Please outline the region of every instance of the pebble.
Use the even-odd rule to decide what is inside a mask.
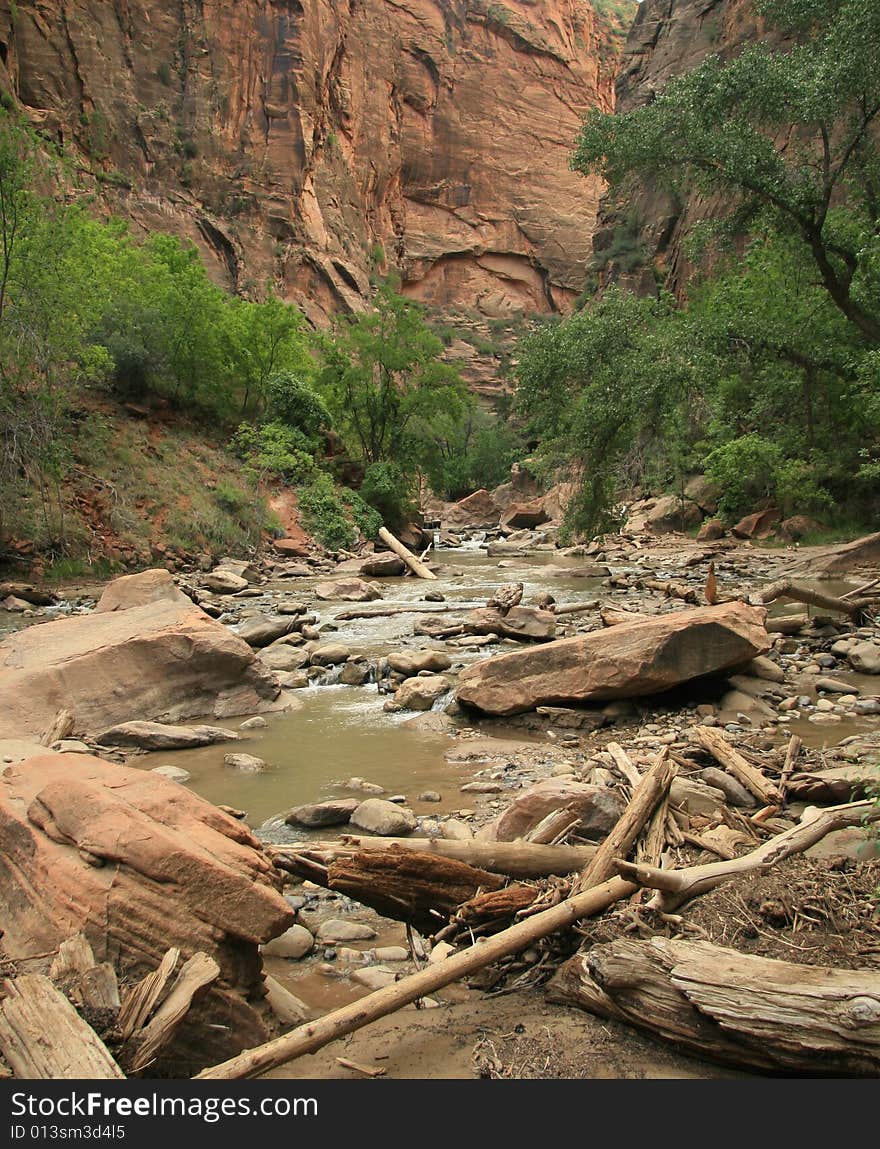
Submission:
[[[316,937],[323,942],[336,942],[371,939],[377,936],[375,929],[365,923],[341,919],[329,919],[318,927]]]
[[[402,946],[396,946],[392,945],[388,946],[377,947],[373,952],[375,959],[381,962],[400,962],[409,960],[410,955],[408,949]]]
[[[382,989],[394,983],[397,979],[397,975],[392,971],[379,966],[355,970],[351,975],[351,980],[372,990]]]
[[[426,790],[418,795],[418,801],[437,803],[443,801],[440,793],[434,790]]]
[[[239,729],[241,730],[262,729],[268,726],[267,720],[263,717],[258,715],[248,719],[240,724]]]

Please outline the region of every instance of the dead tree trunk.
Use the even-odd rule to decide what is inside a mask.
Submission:
[[[403,544],[384,527],[381,527],[378,532],[378,537],[396,554],[403,560],[412,572],[422,579],[435,580],[437,576]]]
[[[25,1079],[122,1079],[124,1075],[99,1038],[66,998],[46,976],[30,973],[4,982],[5,997],[0,1006],[0,1050],[17,1077]]]
[[[756,596],[760,604],[766,604],[783,598],[847,615],[854,620],[858,619],[866,608],[871,605],[870,600],[840,598],[796,582],[788,578],[784,578],[769,585]]]
[[[697,1055],[746,1069],[820,1075],[875,1076],[880,1072],[880,972],[831,969],[762,958],[707,943],[654,938],[647,942],[619,939],[573,957],[561,967],[549,985],[548,998],[635,1026]]]
[[[726,741],[719,731],[711,727],[696,726],[691,733],[695,741],[707,751],[733,776],[765,805],[779,805],[779,792],[777,786],[767,778]]]

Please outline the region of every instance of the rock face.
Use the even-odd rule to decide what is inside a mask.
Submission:
[[[150,772],[113,765],[86,755],[45,754],[4,770],[0,779],[0,882],[4,891],[3,945],[9,954],[45,953],[83,929],[99,961],[110,960],[125,978],[137,979],[154,969],[169,946],[179,946],[184,959],[203,949],[219,963],[221,976],[197,1004],[175,1039],[173,1062],[150,1068],[182,1077],[269,1037],[260,1005],[264,993],[259,946],[293,925],[293,913],[278,891],[273,868],[246,827],[177,784]]]
[[[333,310],[362,306],[372,262],[399,268],[406,292],[430,303],[476,309],[488,317],[566,308],[580,292],[601,185],[568,170],[571,145],[582,117],[591,106],[611,107],[618,31],[585,0],[358,0],[206,0],[202,2],[65,0],[50,6],[28,0],[0,0],[0,89],[15,94],[33,124],[71,149],[107,207],[142,229],[172,231],[195,241],[219,278],[234,288],[270,282],[320,322]]]
[[[256,659],[249,646],[181,595],[182,601],[168,597],[133,606],[60,619],[13,634],[0,643],[0,737],[40,736],[49,726],[60,708],[73,711],[78,732],[96,732],[137,716],[169,722],[207,714],[222,717],[270,709],[280,690],[277,680]],[[135,581],[155,572],[121,579],[127,597],[137,589]],[[117,600],[121,593],[114,583],[109,586],[101,602]]]
[[[458,702],[488,713],[503,715],[525,712],[541,705],[567,705],[646,695],[661,692],[693,679],[743,664],[770,648],[764,625],[766,611],[740,603],[678,611],[495,657],[472,664],[461,673],[455,693]]]
[[[622,54],[616,84],[616,110],[624,113],[651,101],[673,76],[689,71],[713,52],[727,58],[745,46],[768,37],[749,0],[642,0]],[[667,289],[681,296],[694,269],[685,252],[685,240],[698,223],[717,217],[722,206],[718,200],[694,192],[676,201],[655,183],[649,188],[628,189],[625,200],[611,195],[602,200],[594,238],[595,266],[601,284],[616,282],[642,294],[657,294],[655,271],[664,276]],[[612,253],[625,247],[628,254],[626,267],[617,265]],[[633,252],[640,252],[643,258],[633,267]]]

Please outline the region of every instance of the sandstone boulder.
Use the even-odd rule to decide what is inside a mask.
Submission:
[[[318,646],[311,651],[310,658],[311,665],[325,667],[345,663],[352,653],[351,648],[343,644],[336,643]]]
[[[375,585],[369,584],[358,578],[341,579],[325,581],[318,584],[315,590],[316,596],[320,600],[335,601],[367,602],[383,598],[382,594]]]
[[[731,533],[740,539],[767,539],[774,533],[775,524],[782,518],[780,512],[775,509],[769,509],[750,514],[744,517],[731,528]]]
[[[294,924],[281,935],[271,940],[262,947],[262,953],[267,956],[298,960],[308,955],[314,949],[315,939],[311,932],[305,927],[299,924]]]
[[[425,711],[430,710],[434,702],[450,689],[450,681],[442,675],[431,675],[426,677],[418,676],[404,680],[393,696],[394,703],[401,708]]]
[[[199,998],[170,1048],[149,1071],[182,1078],[270,1037],[262,1003],[262,968],[258,947],[293,925],[294,914],[279,893],[277,873],[246,826],[183,787],[152,772],[127,768],[84,755],[48,754],[5,769],[0,780],[0,884],[4,892],[3,943],[10,954],[49,953],[76,932],[84,931],[98,961],[110,960],[121,977],[134,981],[155,969],[168,947],[177,945],[185,956],[202,949],[219,963],[222,976]]]
[[[78,732],[94,732],[128,720],[134,712],[146,719],[173,722],[208,714],[225,717],[271,709],[281,690],[275,677],[257,661],[248,645],[172,588],[174,594],[122,609],[129,590],[113,591],[113,583],[104,594],[105,610],[56,620],[15,633],[0,642],[0,737],[41,736],[62,707],[74,712]]]
[[[379,798],[369,798],[359,804],[350,817],[351,824],[362,830],[381,836],[405,836],[416,828],[417,822],[413,814],[406,808]]]
[[[807,534],[822,531],[822,524],[816,520],[804,515],[794,515],[781,522],[779,526],[780,535],[788,541],[797,542],[804,538]]]
[[[272,546],[274,551],[281,556],[288,557],[294,556],[299,557],[307,557],[309,553],[309,549],[305,542],[300,539],[290,538],[280,538],[273,541]]]
[[[382,553],[372,555],[358,564],[360,573],[366,576],[385,578],[403,575],[406,569],[406,564],[396,555],[389,553]]]
[[[857,644],[850,649],[847,655],[848,660],[853,669],[863,674],[880,674],[880,646],[870,641],[865,641]]]
[[[705,513],[714,514],[717,509],[719,500],[723,493],[722,487],[704,475],[697,475],[690,479],[684,488],[684,497],[693,502]]]
[[[623,812],[623,804],[612,789],[561,777],[547,779],[527,789],[494,821],[481,831],[480,837],[497,841],[512,841],[525,835],[549,813],[570,805],[580,819],[576,832],[582,836],[597,839],[605,838]]]
[[[647,695],[662,692],[682,683],[744,664],[771,646],[764,626],[765,610],[736,602],[673,612],[497,656],[473,664],[461,673],[456,690],[457,701],[488,713],[507,715],[531,710],[540,705],[566,705]]]
[[[715,518],[704,521],[697,534],[697,541],[703,542],[716,541],[724,537],[726,532],[723,524],[718,518]]]
[[[291,810],[285,815],[285,823],[292,825],[297,825],[313,828],[317,828],[347,823],[354,812],[362,802],[359,798],[338,798],[318,803],[302,805]]]
[[[247,580],[228,570],[218,569],[204,576],[201,581],[201,585],[207,589],[219,594],[233,594],[246,589],[249,585]]]
[[[176,586],[170,573],[161,567],[118,578],[108,584],[95,608],[95,613],[106,613],[126,610],[160,602],[168,602],[183,606],[192,606],[191,600]]]
[[[255,615],[244,620],[236,629],[237,636],[252,647],[259,648],[267,646],[282,637],[296,630],[298,625],[297,619],[289,615]]]
[[[102,746],[136,747],[145,750],[163,750],[186,749],[208,745],[218,742],[238,740],[239,734],[223,728],[205,725],[184,726],[145,721],[133,721],[114,726],[97,735],[96,740]]]
[[[532,529],[548,521],[550,517],[545,508],[543,500],[539,498],[526,503],[511,503],[501,521],[501,525],[506,528],[517,529]]]
[[[410,677],[417,676],[421,671],[439,672],[451,668],[452,662],[448,655],[441,651],[426,649],[418,651],[402,651],[389,654],[387,658],[388,664],[392,670]]]
[[[478,529],[484,527],[497,526],[499,519],[499,509],[492,496],[487,490],[481,489],[447,507],[444,516],[444,524],[449,527]]]
[[[260,650],[258,656],[261,662],[273,671],[282,672],[294,671],[305,667],[309,662],[308,652],[302,648],[283,643],[269,646]]]
[[[655,534],[659,534],[685,530],[700,523],[702,515],[697,505],[689,500],[682,500],[679,496],[669,495],[658,498],[653,507],[648,511],[645,522],[647,530]]]
[[[464,620],[464,627],[468,633],[478,635],[498,634],[506,637],[543,642],[551,640],[556,632],[556,614],[533,607],[514,606],[505,614],[491,608],[481,608],[468,613]]]
[[[224,755],[224,766],[237,770],[244,773],[260,773],[265,772],[268,768],[268,764],[262,759],[258,757],[244,753],[233,753]]]

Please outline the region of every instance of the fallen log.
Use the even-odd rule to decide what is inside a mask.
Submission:
[[[199,1073],[196,1079],[225,1080],[255,1077],[305,1054],[314,1052],[328,1044],[424,996],[473,973],[499,959],[527,948],[530,944],[551,933],[569,927],[582,918],[593,916],[636,891],[636,886],[619,878],[612,879],[512,926],[488,939],[481,939],[466,950],[421,970],[277,1039]]]
[[[875,1076],[880,1070],[880,972],[799,965],[755,956],[703,942],[653,938],[646,942],[621,938],[578,955],[566,962],[552,979],[547,995],[550,1000],[580,1007],[592,1013],[622,1021],[689,1052],[744,1069],[820,1075]]]
[[[45,975],[29,974],[4,981],[4,999],[0,1005],[0,1050],[16,1077],[24,1079],[120,1079],[125,1076],[100,1039],[55,985]]]
[[[733,776],[765,805],[779,805],[780,800],[778,787],[749,762],[733,747],[728,743],[717,729],[704,726],[697,726],[691,732],[691,737],[715,758],[717,762]]]
[[[764,872],[784,858],[804,851],[834,830],[880,820],[880,807],[869,800],[830,808],[813,814],[810,820],[779,834],[749,853],[733,859],[678,869],[661,870],[653,867],[618,861],[615,866],[619,873],[638,884],[659,891],[647,906],[671,913],[687,901],[743,873],[754,871]]]
[[[633,792],[632,798],[617,823],[598,848],[594,856],[581,873],[572,887],[572,894],[578,894],[608,879],[615,871],[615,861],[621,857],[625,857],[656,808],[666,796],[677,768],[668,758],[668,747],[663,747],[649,771],[640,780]]]
[[[798,735],[793,734],[789,741],[780,777],[779,790],[779,802],[780,806],[784,805],[786,795],[786,791],[802,747],[802,741]]]
[[[123,1041],[127,1041],[135,1032],[143,1027],[173,973],[180,955],[180,950],[172,946],[164,955],[158,967],[148,974],[132,987],[123,1001],[118,1021],[118,1028]]]
[[[600,609],[600,617],[604,626],[609,627],[630,622],[646,621],[654,616],[622,609],[611,604],[605,604]]]
[[[75,715],[67,709],[60,709],[51,723],[40,739],[41,744],[50,748],[54,742],[70,737],[75,727]]]
[[[363,837],[344,835],[340,842],[310,843],[296,850],[289,846],[266,846],[267,852],[276,859],[294,853],[316,858],[328,865],[336,858],[364,850],[387,850],[391,845],[453,859],[493,872],[516,878],[538,878],[554,875],[563,876],[582,869],[597,851],[595,845],[541,845],[518,840],[512,842],[462,841],[438,839]]]
[[[397,556],[403,560],[412,572],[422,579],[435,580],[437,576],[402,543],[383,526],[378,530],[378,536]]]
[[[384,916],[411,923],[425,935],[436,931],[440,914],[447,919],[464,903],[469,901],[480,891],[494,891],[502,887],[505,881],[501,876],[442,856],[392,847],[382,851],[362,851],[336,859],[327,868],[327,887],[371,907]]]
[[[355,608],[343,611],[335,616],[336,621],[347,621],[363,619],[391,617],[403,614],[421,613],[432,614],[457,613],[464,614],[474,609],[479,604],[473,603],[438,604],[430,603],[409,603],[378,609],[365,609]]]
[[[115,1019],[120,1007],[120,1001],[117,977],[113,965],[109,962],[97,963],[92,948],[84,934],[80,932],[62,943],[49,971],[49,978],[58,985],[74,1003],[81,1004],[90,1010],[110,1010]]]
[[[757,605],[770,603],[782,598],[845,614],[855,621],[871,604],[870,600],[855,598],[848,599],[831,595],[817,589],[796,582],[789,578],[783,578],[769,585],[754,597]]]
[[[687,603],[695,605],[697,601],[697,593],[695,589],[684,584],[673,580],[662,580],[654,578],[646,578],[639,581],[643,587],[660,592],[667,598],[673,597]]]

